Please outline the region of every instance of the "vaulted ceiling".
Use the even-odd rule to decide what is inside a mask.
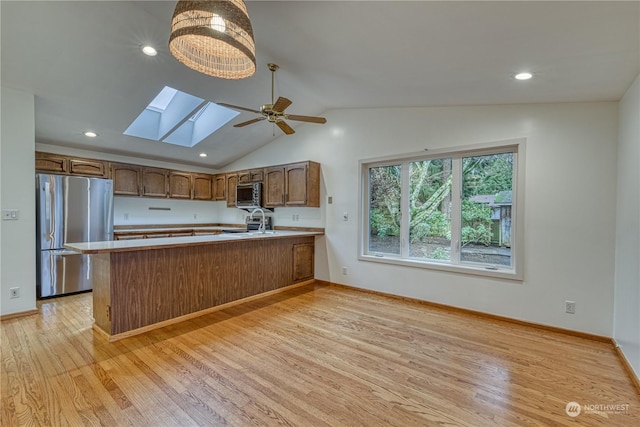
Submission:
[[[269,61],[282,66],[276,75],[276,93],[294,101],[287,113],[319,116],[332,109],[596,101],[618,101],[640,71],[640,2],[587,2],[381,1],[246,1],[256,40],[257,74],[247,79],[235,81],[219,79],[200,74],[177,62],[168,51],[169,26],[176,1],[1,1],[1,85],[35,94],[36,142],[216,168],[220,168],[283,135],[267,121],[237,129],[231,125],[256,117],[246,111],[192,149],[122,135],[123,131],[165,85],[215,101],[255,108],[271,100]],[[160,52],[153,58],[139,52],[142,44],[153,44]],[[517,82],[512,75],[525,69],[534,73],[533,80]],[[290,123],[299,133],[316,124]],[[81,132],[94,129],[100,136],[88,140]],[[208,158],[197,157],[206,151]]]

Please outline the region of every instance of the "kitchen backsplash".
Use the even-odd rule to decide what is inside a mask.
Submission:
[[[116,197],[114,199],[114,225],[120,226],[127,225],[195,224],[210,223],[243,224],[249,212],[241,209],[227,208],[226,202],[222,202],[164,199],[128,197]],[[274,226],[305,227],[324,227],[323,209],[319,208],[290,208],[277,208],[273,211],[265,210],[266,215],[273,217],[272,222]]]
[[[226,209],[225,203],[221,202],[182,200],[127,197],[116,197],[114,199],[114,225],[181,224],[214,223],[220,222],[220,210]]]

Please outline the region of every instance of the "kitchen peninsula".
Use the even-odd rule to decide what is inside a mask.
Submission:
[[[113,341],[208,313],[226,305],[261,295],[277,292],[285,288],[305,284],[314,278],[314,236],[323,235],[322,231],[297,231],[279,230],[265,233],[258,232],[83,243],[71,243],[64,245],[69,249],[89,255],[92,267],[94,328],[107,334],[109,340]]]

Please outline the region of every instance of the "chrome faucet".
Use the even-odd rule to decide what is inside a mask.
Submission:
[[[250,214],[250,219],[253,219],[253,216],[256,211],[260,211],[262,215],[262,222],[258,229],[259,233],[265,234],[266,232],[266,221],[265,212],[260,208],[255,208]]]

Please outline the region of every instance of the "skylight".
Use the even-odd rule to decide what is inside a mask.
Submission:
[[[239,112],[226,108],[192,95],[179,91],[166,85],[124,132],[125,135],[133,136],[188,147],[193,147],[207,137],[234,118]]]

